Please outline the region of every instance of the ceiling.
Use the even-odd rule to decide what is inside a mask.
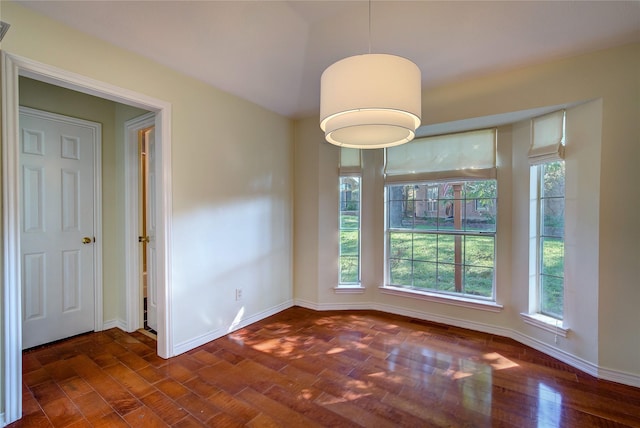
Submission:
[[[146,57],[285,116],[296,118],[315,115],[319,110],[320,77],[326,67],[343,57],[370,52],[397,54],[413,61],[421,68],[423,89],[436,85],[634,42],[640,42],[640,1],[371,1],[137,1],[21,1],[21,4],[79,30]]]

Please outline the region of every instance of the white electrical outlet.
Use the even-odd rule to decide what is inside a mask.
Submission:
[[[242,299],[242,289],[238,288],[235,291],[236,302]]]

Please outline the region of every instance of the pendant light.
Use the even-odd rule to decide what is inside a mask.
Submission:
[[[371,3],[369,0],[369,53],[345,58],[329,66],[323,73],[321,79],[320,125],[328,142],[342,147],[368,149],[391,147],[411,141],[421,120],[421,72],[415,64],[406,58],[388,54],[371,54]]]

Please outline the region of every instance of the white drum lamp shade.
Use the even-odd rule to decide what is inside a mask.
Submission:
[[[413,62],[398,56],[386,54],[366,54],[345,58],[329,66],[323,73],[321,79],[320,125],[328,142],[342,147],[370,149],[395,146],[411,141],[421,120],[421,74],[419,69]]]

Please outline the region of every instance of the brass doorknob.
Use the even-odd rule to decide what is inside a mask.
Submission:
[[[92,242],[92,238],[88,237],[83,237],[82,242],[84,244],[88,244]]]

